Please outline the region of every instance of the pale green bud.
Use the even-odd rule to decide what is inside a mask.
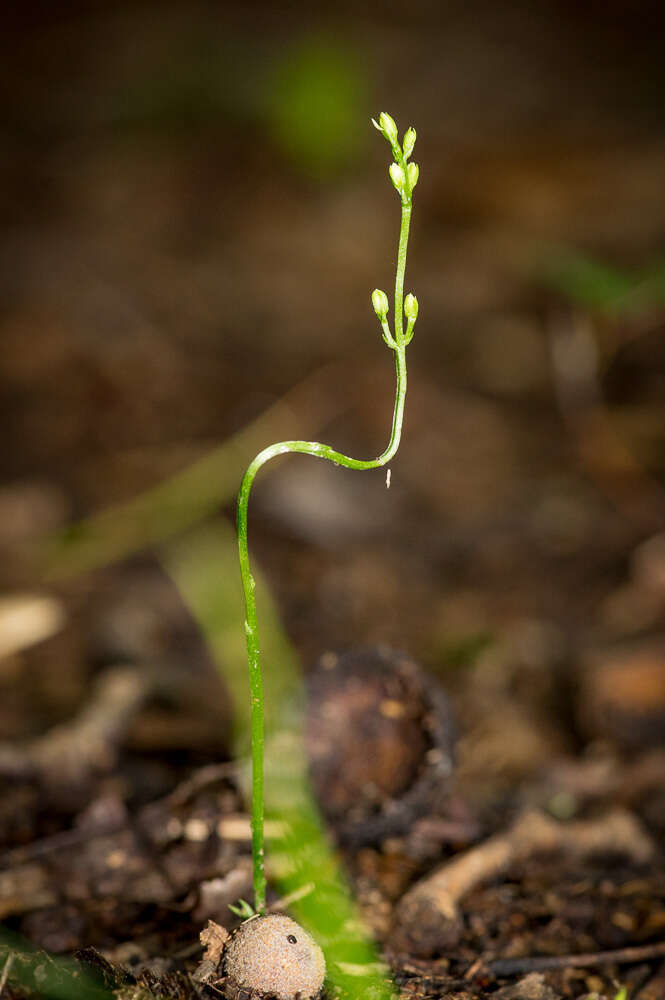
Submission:
[[[389,166],[389,173],[393,184],[399,193],[403,192],[405,181],[404,173],[402,168],[399,164],[394,162]]]
[[[393,118],[386,112],[381,112],[379,119],[379,124],[381,129],[388,140],[394,145],[398,140],[398,133],[396,124]]]
[[[416,131],[413,127],[409,127],[404,136],[403,145],[403,154],[405,159],[408,159],[412,153],[415,145],[417,135]]]
[[[404,311],[407,319],[414,322],[417,319],[419,306],[418,301],[415,295],[408,293],[405,298],[404,303]]]
[[[379,320],[383,322],[386,318],[389,308],[389,303],[386,293],[380,289],[376,288],[371,295],[371,299],[374,310]]]
[[[411,190],[413,190],[418,182],[419,174],[419,167],[417,163],[413,162],[409,163],[407,168],[408,178]]]

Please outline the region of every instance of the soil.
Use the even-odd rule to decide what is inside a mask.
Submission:
[[[358,126],[383,107],[417,129],[420,165],[407,284],[419,295],[420,315],[411,347],[405,436],[386,491],[384,473],[354,474],[300,457],[260,478],[251,507],[251,544],[310,682],[313,782],[357,899],[405,1000],[554,1000],[587,997],[657,1000],[665,995],[665,339],[662,261],[665,242],[665,106],[662,99],[662,5],[578,5],[410,4],[408,17],[379,5],[276,11],[272,4],[186,4],[28,6],[15,11],[3,40],[2,77],[12,98],[2,147],[1,415],[10,437],[0,459],[0,921],[0,998],[116,994],[117,998],[203,997],[209,987],[195,977],[208,920],[234,928],[228,905],[251,895],[249,824],[234,742],[231,702],[201,631],[166,570],[165,546],[199,524],[229,522],[240,470],[275,435],[317,436],[361,457],[384,447],[391,413],[392,363],[369,306],[369,290],[390,284],[398,212],[376,132]],[[348,130],[339,135],[328,104],[325,129],[298,130],[292,88],[316,96],[321,78]],[[81,519],[140,497],[118,536]],[[186,472],[164,504],[145,492]],[[76,572],[63,554],[88,539],[91,545]],[[389,673],[393,663],[414,664],[409,677]]]

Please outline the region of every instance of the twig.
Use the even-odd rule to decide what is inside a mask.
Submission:
[[[315,888],[314,882],[309,882],[274,902],[268,908],[269,913],[286,911],[289,906],[313,892]]]
[[[76,717],[64,724],[56,726],[37,739],[21,748],[6,744],[0,744],[0,774],[15,778],[40,780],[48,790],[79,790],[96,774],[110,772],[115,763],[118,746],[127,728],[144,703],[153,683],[145,673],[135,668],[120,666],[108,669],[99,679],[90,700]]]
[[[97,838],[110,836],[126,830],[131,827],[125,810],[119,814],[93,826],[73,827],[0,853],[0,871],[5,868],[17,866],[52,853],[88,843]],[[235,762],[216,765],[205,765],[194,772],[180,783],[160,803],[168,809],[173,809],[186,806],[196,794],[221,781],[235,779],[239,769]],[[246,819],[246,835],[242,838],[250,840],[249,819]]]
[[[600,819],[561,824],[540,812],[529,812],[519,817],[508,831],[498,834],[441,866],[432,874],[418,882],[402,899],[397,910],[396,945],[417,954],[427,956],[455,946],[461,936],[462,922],[459,906],[464,896],[479,884],[504,872],[514,863],[539,853],[558,851],[584,856],[600,853],[622,853],[640,864],[648,861],[654,853],[654,844],[635,818],[625,811],[617,810]]]
[[[59,631],[65,623],[66,615],[62,602],[52,596],[41,593],[16,593],[0,598],[0,659],[11,656],[35,644],[43,641]]]
[[[665,956],[665,940],[641,946],[631,946],[613,950],[561,956],[540,956],[509,959],[498,959],[485,964],[490,972],[497,976],[508,976],[555,969],[578,968],[611,964],[629,964]]]
[[[180,783],[167,797],[167,801],[173,806],[184,806],[196,795],[210,786],[226,780],[237,780],[238,772],[238,765],[234,762],[226,762],[221,764],[206,765],[198,769]]]
[[[127,828],[127,818],[123,817],[107,824],[92,828],[72,828],[8,850],[0,854],[0,870],[5,868],[14,867],[58,851],[69,849],[78,845],[83,845],[96,838],[108,836],[122,831]]]
[[[0,977],[0,997],[1,997],[9,975],[14,958],[13,952],[7,956],[3,969],[2,974]]]
[[[665,995],[665,963],[663,963],[654,975],[646,982],[635,996],[635,1000],[661,1000]]]

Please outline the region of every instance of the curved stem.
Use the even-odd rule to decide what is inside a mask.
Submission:
[[[276,443],[261,451],[250,464],[244,476],[238,498],[237,525],[240,567],[245,606],[245,632],[249,670],[251,707],[252,809],[252,841],[254,908],[257,913],[265,914],[266,886],[264,859],[264,735],[263,683],[260,662],[255,584],[251,571],[248,544],[248,509],[251,487],[258,472],[271,458],[288,453],[307,454],[350,469],[367,470],[384,466],[396,453],[400,443],[407,385],[406,346],[403,330],[403,293],[411,210],[411,190],[407,189],[402,198],[402,210],[395,287],[395,334],[396,394],[390,439],[384,452],[375,459],[359,460],[345,455],[323,443],[297,440]]]

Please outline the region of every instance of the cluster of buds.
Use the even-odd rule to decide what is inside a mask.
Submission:
[[[372,118],[372,123],[384,136],[391,146],[394,161],[389,168],[389,172],[392,183],[404,202],[408,202],[418,181],[419,173],[419,167],[417,163],[408,163],[416,142],[416,130],[412,127],[408,128],[400,146],[396,123],[388,113],[381,112],[378,122]]]
[[[417,183],[419,175],[418,164],[408,162],[414,148],[417,136],[414,127],[407,128],[400,146],[397,126],[393,118],[385,112],[381,112],[378,122],[372,118],[372,123],[391,145],[394,161],[389,168],[391,181],[401,197],[403,208],[410,205],[413,190]],[[392,335],[388,321],[389,301],[385,292],[377,288],[372,292],[371,299],[373,307],[381,325],[383,340],[393,349],[397,349],[397,341]],[[418,302],[415,296],[409,292],[404,299],[403,308],[407,323],[403,338],[403,344],[407,345],[413,337],[415,324],[418,314]],[[401,334],[402,324],[398,325],[398,338]]]
[[[393,350],[397,345],[391,333],[388,321],[389,302],[386,294],[383,290],[376,288],[371,295],[372,305],[381,325],[383,339]],[[408,293],[405,298],[403,307],[407,322],[407,326],[404,336],[404,344],[407,345],[413,338],[415,324],[418,314],[418,301],[415,295]]]

